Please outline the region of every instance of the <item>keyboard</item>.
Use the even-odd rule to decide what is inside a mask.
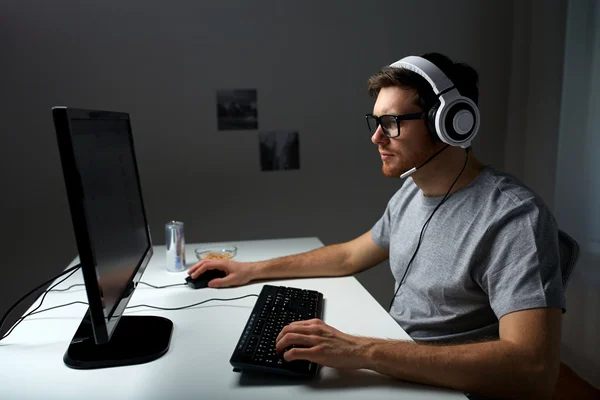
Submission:
[[[251,371],[255,372],[281,374],[290,376],[311,378],[317,375],[319,364],[303,360],[287,361],[275,353],[275,341],[282,328],[292,322],[317,318],[322,318],[323,296],[320,292],[282,286],[265,285],[261,291],[230,360],[235,371]]]

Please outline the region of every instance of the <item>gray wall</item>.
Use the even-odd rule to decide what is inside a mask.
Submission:
[[[560,114],[560,107],[565,39],[566,11],[566,0],[532,0],[515,2],[514,15],[514,26],[512,53],[512,71],[510,83],[509,102],[507,119],[508,127],[505,146],[505,170],[520,178],[539,194],[552,210],[554,203],[554,193]]]
[[[555,214],[559,223],[580,243],[580,257],[569,284],[567,292],[567,312],[563,318],[562,357],[565,362],[591,383],[600,388],[600,218],[598,210],[600,202],[600,157],[597,152],[600,147],[600,116],[597,111],[600,107],[600,4],[595,0],[570,0],[568,10],[564,69],[555,189]]]
[[[55,105],[128,111],[131,115],[146,205],[155,242],[160,244],[164,241],[163,223],[174,218],[185,222],[188,242],[317,236],[326,244],[348,240],[370,229],[401,182],[383,177],[380,171],[380,160],[365,126],[363,114],[370,111],[373,103],[366,93],[366,79],[379,68],[409,54],[437,51],[473,65],[480,73],[482,128],[474,144],[476,154],[486,162],[503,168],[506,122],[513,39],[513,1],[369,1],[351,5],[344,1],[234,1],[204,2],[114,1],[92,2],[40,0],[36,2],[4,1],[0,12],[0,87],[1,133],[0,180],[3,184],[0,213],[4,226],[1,244],[0,314],[32,286],[61,271],[76,253],[50,110]],[[226,88],[258,88],[259,130],[296,129],[300,132],[301,166],[300,171],[260,173],[257,131],[217,132],[215,90]],[[383,305],[391,298],[392,282],[386,264],[360,275],[359,279]]]
[[[595,386],[600,387],[600,269],[599,234],[600,219],[597,206],[600,200],[600,185],[597,172],[600,165],[600,159],[597,155],[600,121],[597,111],[600,104],[600,7],[596,0],[534,0],[515,3],[513,29],[512,64],[507,122],[508,126],[505,149],[505,169],[518,176],[540,194],[552,209],[560,227],[576,239],[580,245],[580,258],[571,276],[566,294],[567,311],[563,318],[561,359],[581,376]]]

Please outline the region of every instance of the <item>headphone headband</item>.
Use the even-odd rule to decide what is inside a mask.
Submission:
[[[390,65],[390,67],[399,68],[404,68],[412,71],[420,75],[426,79],[432,87],[436,95],[437,95],[455,86],[450,79],[434,64],[428,60],[417,56],[408,56]]]

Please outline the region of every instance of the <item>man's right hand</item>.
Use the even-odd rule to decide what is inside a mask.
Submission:
[[[253,268],[250,263],[231,261],[233,260],[202,260],[188,269],[188,274],[193,278],[197,277],[208,270],[220,270],[228,274],[222,278],[216,278],[209,281],[208,286],[212,288],[220,288],[245,285],[253,279],[253,277],[251,273]]]

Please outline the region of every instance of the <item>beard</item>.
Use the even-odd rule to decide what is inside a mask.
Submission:
[[[394,178],[400,178],[400,176],[411,169],[420,165],[424,162],[437,151],[436,144],[430,137],[425,146],[421,146],[415,151],[399,153],[401,152],[392,152],[386,149],[385,151],[395,155],[393,157],[387,160],[383,160],[381,169],[383,174],[387,177]]]

